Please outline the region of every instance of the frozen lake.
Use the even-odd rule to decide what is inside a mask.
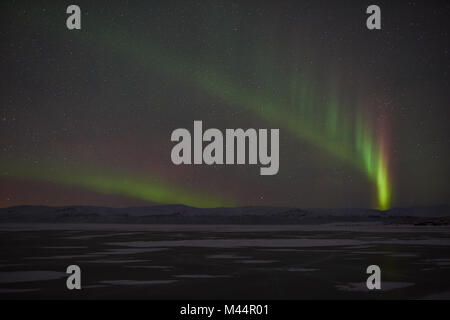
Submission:
[[[0,224],[0,298],[84,298],[205,299],[295,299],[328,298],[396,299],[450,298],[450,227],[440,226],[383,225],[375,223],[335,224],[282,226],[222,225],[135,225],[105,224]],[[366,267],[373,264],[380,265],[382,273],[382,291],[369,291],[366,287]],[[67,291],[65,269],[72,264],[79,265],[82,271],[82,290]]]

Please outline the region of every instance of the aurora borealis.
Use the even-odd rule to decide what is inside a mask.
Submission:
[[[2,4],[2,12],[8,12],[7,27],[1,31],[5,39],[1,64],[3,75],[1,114],[0,203],[3,207],[26,204],[66,205],[70,204],[120,206],[175,203],[204,207],[260,205],[295,207],[365,207],[387,209],[391,207],[448,203],[449,152],[448,119],[448,45],[444,45],[447,4],[439,1],[433,9],[421,2],[391,4],[380,2],[383,14],[383,29],[377,32],[365,29],[365,4],[346,0],[338,4],[325,1],[259,2],[218,1],[185,3],[180,1],[115,3],[78,1],[83,17],[82,31],[65,30],[65,6],[36,1],[8,1]],[[170,132],[177,128],[190,126],[194,120],[202,120],[208,128],[280,128],[280,171],[276,177],[261,177],[249,166],[204,166],[178,167],[170,163]]]

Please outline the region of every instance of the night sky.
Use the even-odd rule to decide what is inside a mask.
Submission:
[[[262,205],[298,207],[356,207],[385,209],[397,206],[450,204],[450,151],[449,127],[450,115],[449,56],[450,4],[445,1],[106,1],[57,1],[1,1],[0,58],[0,206],[29,205],[94,205],[118,207],[173,203],[204,207]],[[193,130],[193,120],[202,120],[204,128],[280,128],[280,169],[276,176],[260,176],[259,165],[174,165],[171,161],[171,132],[179,127]],[[80,5],[82,13],[82,30],[66,29],[66,7],[71,4]],[[371,4],[380,5],[382,14],[382,30],[366,29],[366,7]]]

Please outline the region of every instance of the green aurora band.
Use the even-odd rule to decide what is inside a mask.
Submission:
[[[156,177],[138,177],[132,174],[125,172],[118,172],[118,170],[108,170],[96,168],[89,169],[72,166],[64,168],[55,166],[29,165],[24,163],[6,164],[1,163],[3,169],[0,174],[6,178],[11,177],[17,179],[46,181],[47,182],[79,187],[105,194],[115,194],[162,204],[174,203],[206,208],[210,207],[235,206],[235,202],[222,196],[218,196],[199,191],[185,191],[191,189],[186,187],[178,186],[162,182],[160,178]]]
[[[213,97],[239,108],[243,108],[255,114],[268,122],[286,129],[296,137],[328,152],[363,172],[376,187],[376,209],[385,210],[390,208],[392,193],[392,185],[389,172],[388,142],[386,118],[374,124],[367,119],[371,117],[355,104],[356,115],[343,104],[334,90],[325,98],[317,93],[312,81],[307,81],[305,76],[293,72],[286,87],[288,90],[286,95],[278,99],[267,94],[270,90],[254,89],[241,85],[231,76],[227,76],[212,66],[178,57],[143,39],[133,39],[133,35],[119,32],[115,33],[110,31],[104,35],[102,44],[120,53],[155,72],[199,88]],[[259,74],[257,79],[276,78],[274,74],[267,75]],[[258,65],[256,69],[264,70],[264,65]]]
[[[380,123],[375,126],[360,107],[355,115],[347,109],[336,94],[330,94],[324,99],[323,95],[317,94],[312,81],[294,71],[283,89],[287,89],[286,94],[281,95],[270,95],[271,90],[250,88],[239,84],[234,77],[228,76],[217,68],[171,54],[147,39],[136,38],[134,34],[108,28],[91,37],[93,47],[104,47],[127,58],[155,73],[195,86],[211,96],[238,108],[248,110],[268,122],[286,129],[294,136],[326,151],[364,173],[376,187],[377,198],[375,207],[384,211],[390,207],[392,185],[389,172],[388,142],[387,135],[383,130],[386,124]],[[90,171],[80,170],[75,173],[71,170],[32,168],[26,165],[8,164],[2,163],[2,176],[37,179],[82,187],[98,192],[109,194],[117,194],[160,203],[179,203],[202,207],[235,206],[235,202],[200,192],[186,192],[184,188],[166,185],[159,182],[150,182],[145,179],[119,173],[100,174],[95,170]],[[263,74],[274,62],[266,57],[255,61],[258,80],[274,79],[278,77],[271,73]],[[283,74],[277,78],[285,78]]]

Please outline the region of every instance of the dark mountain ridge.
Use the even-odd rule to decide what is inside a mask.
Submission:
[[[38,206],[18,206],[6,208],[0,208],[0,223],[106,223],[139,223],[164,224],[168,223],[187,224],[301,224],[347,222],[363,222],[380,221],[386,223],[440,224],[448,224],[450,216],[450,205],[396,208],[385,211],[370,209],[353,208],[347,209],[304,209],[284,207],[274,207],[256,206],[229,208],[198,208],[181,205],[155,205],[157,206],[116,208],[91,206],[68,206],[60,207]]]

